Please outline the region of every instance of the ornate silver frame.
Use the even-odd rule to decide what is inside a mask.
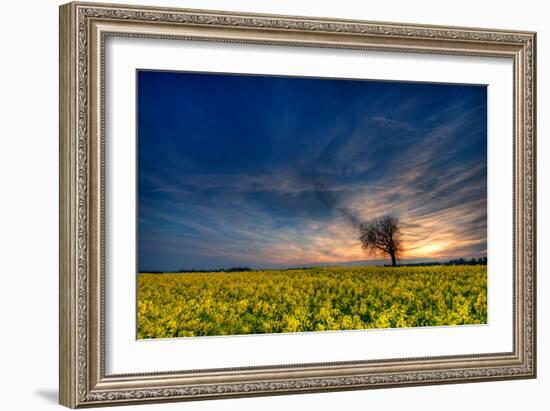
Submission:
[[[535,100],[536,35],[532,32],[524,32],[327,19],[83,3],[70,3],[60,7],[60,403],[70,408],[176,400],[191,400],[274,394],[280,394],[526,378],[536,377],[535,282],[536,267],[535,152]],[[131,375],[106,375],[104,364],[104,325],[103,306],[104,284],[104,146],[103,118],[105,39],[110,36],[122,36],[294,46],[320,47],[498,57],[512,59],[514,66],[514,268],[514,348],[512,352],[477,355],[296,365]]]

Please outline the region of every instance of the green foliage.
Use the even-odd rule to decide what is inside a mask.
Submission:
[[[294,270],[270,270],[224,273],[138,274],[138,338],[156,338],[248,334],[429,326],[472,324],[483,324],[487,322],[487,266],[432,266],[428,267],[325,267]]]

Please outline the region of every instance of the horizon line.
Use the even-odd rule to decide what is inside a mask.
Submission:
[[[294,265],[274,267],[257,267],[245,265],[237,265],[225,267],[211,268],[194,268],[158,270],[146,270],[138,269],[136,273],[149,273],[202,272],[219,272],[237,269],[258,270],[284,270],[305,268],[316,267],[314,268],[345,266],[385,266],[389,264],[385,258],[380,260],[355,260],[344,262],[326,263],[307,263]],[[461,260],[469,261],[483,259],[487,260],[487,255],[476,257],[454,257],[438,259],[415,258],[403,259],[401,264],[396,264],[398,266],[406,264],[447,263],[452,261]]]

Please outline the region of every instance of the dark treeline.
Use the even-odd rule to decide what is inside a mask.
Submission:
[[[403,267],[426,266],[433,266],[442,265],[446,266],[463,265],[487,265],[487,257],[481,257],[479,258],[475,258],[467,259],[463,258],[455,259],[444,262],[439,261],[415,263],[403,264],[399,264],[397,265]],[[140,270],[141,273],[161,274],[168,273],[194,273],[223,272],[227,273],[236,272],[264,271],[261,269],[254,270],[249,267],[231,267],[226,269],[212,269],[208,270],[188,269],[182,269],[174,271]],[[320,268],[321,266],[313,267],[315,266],[305,266],[301,267],[291,267],[284,269],[280,269],[285,271],[302,270]],[[392,265],[383,265],[386,267],[390,267]]]
[[[479,258],[475,258],[467,259],[463,258],[455,259],[444,262],[440,262],[436,261],[432,262],[415,263],[405,264],[399,264],[399,266],[428,266],[443,265],[447,266],[462,265],[487,265],[487,257],[481,257]]]

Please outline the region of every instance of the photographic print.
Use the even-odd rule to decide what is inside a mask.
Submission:
[[[424,83],[416,82],[137,70],[137,161],[138,189],[137,214],[137,337],[141,339],[374,329],[387,328],[487,324],[487,88],[481,85]]]
[[[76,2],[59,7],[59,403],[72,408],[181,401],[536,378],[536,299],[536,76],[537,34],[530,31],[276,15]]]

